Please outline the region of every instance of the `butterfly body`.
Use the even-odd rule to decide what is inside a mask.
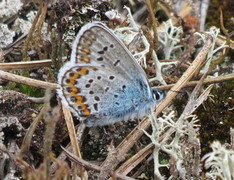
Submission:
[[[61,98],[64,105],[70,108],[74,115],[78,117],[84,118],[87,126],[101,126],[111,124],[125,120],[136,118],[140,118],[150,111],[150,109],[155,107],[158,101],[162,99],[163,95],[158,91],[153,91],[148,84],[147,78],[143,70],[126,47],[123,44],[106,26],[100,23],[90,23],[82,28],[78,34],[72,48],[71,60],[64,65],[60,70],[58,77],[58,82],[60,86],[58,93]],[[161,96],[155,96],[155,93],[159,93]]]

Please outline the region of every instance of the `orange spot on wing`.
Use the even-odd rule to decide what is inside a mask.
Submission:
[[[84,49],[84,53],[87,55],[90,54],[90,50],[89,47],[87,47]]]
[[[77,95],[76,97],[77,99],[76,104],[82,104],[83,100],[82,96]]]
[[[87,63],[91,62],[90,61],[90,58],[86,55],[85,54],[82,58],[82,62],[83,61]]]
[[[84,115],[88,115],[86,116],[90,115],[90,110],[89,109],[85,109],[84,111]]]
[[[88,109],[88,105],[84,104],[82,104],[80,105],[81,109],[80,112],[80,116],[89,116],[90,114],[90,109]]]
[[[76,73],[74,73],[74,75],[70,78],[70,82],[69,82],[68,86],[72,87],[75,83],[75,80],[80,77],[80,74]]]
[[[87,105],[83,104],[82,103],[81,107],[83,110],[87,109]]]
[[[72,85],[70,95],[74,96],[77,95],[78,91],[79,92],[77,87],[73,86]]]
[[[81,111],[83,116],[87,116],[90,115],[90,109],[87,108],[89,107],[85,104],[82,104],[81,107],[82,110]]]
[[[72,87],[72,93],[76,94],[78,91],[79,90],[75,87]]]
[[[80,68],[82,69],[78,72],[83,75],[87,74],[88,71],[87,68]]]
[[[73,101],[73,102],[78,105],[83,104],[83,97],[79,95],[75,94],[72,94],[72,97],[76,99]]]

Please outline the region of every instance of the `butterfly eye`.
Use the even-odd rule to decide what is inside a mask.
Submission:
[[[164,97],[165,96],[164,92],[156,89],[152,89],[153,96],[156,101],[161,101]]]
[[[155,95],[156,100],[159,100],[160,98],[160,94],[159,96],[158,92],[156,92]]]

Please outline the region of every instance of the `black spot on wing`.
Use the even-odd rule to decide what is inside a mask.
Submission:
[[[109,91],[109,89],[111,88],[107,87],[105,88],[105,92]]]
[[[112,44],[110,44],[110,47],[113,48],[115,46]]]
[[[93,98],[97,101],[100,101],[100,98],[97,96],[96,96]]]
[[[85,87],[88,88],[92,85],[89,84],[86,84]]]
[[[99,57],[98,56],[97,61],[103,61],[103,57]]]
[[[98,104],[96,102],[93,106],[96,111],[98,111]]]
[[[102,49],[105,51],[109,50],[108,49],[108,47],[106,46]]]
[[[116,60],[118,61],[115,61],[114,66],[117,66],[120,62],[120,60]]]
[[[112,80],[115,78],[115,77],[111,75],[110,77],[109,75],[109,79]]]

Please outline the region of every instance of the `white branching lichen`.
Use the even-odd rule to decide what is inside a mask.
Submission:
[[[204,162],[205,160],[205,167],[206,169],[211,168],[211,170],[205,174],[208,179],[211,179],[216,180],[217,178],[224,179],[234,179],[234,150],[230,149],[230,150],[225,147],[225,145],[220,145],[222,144],[218,141],[214,141],[210,146],[212,148],[212,152],[209,153],[205,155],[202,159]]]
[[[128,45],[132,42],[134,38],[140,34],[141,34],[141,39],[145,47],[143,51],[139,52],[136,52],[134,55],[139,62],[141,64],[145,67],[147,67],[146,63],[146,59],[145,57],[146,55],[149,51],[149,44],[147,41],[147,39],[142,34],[141,30],[136,23],[133,18],[131,12],[129,8],[125,6],[125,8],[128,12],[128,14],[127,16],[130,23],[130,27],[123,27],[115,29],[115,33],[124,43]],[[146,41],[147,43],[145,43]]]
[[[157,178],[162,180],[166,179],[159,169],[164,168],[169,168],[173,166],[176,168],[173,170],[178,172],[178,176],[182,179],[187,179],[192,175],[188,173],[190,168],[185,166],[185,163],[189,163],[197,161],[195,157],[185,159],[184,155],[187,154],[191,156],[197,150],[193,151],[195,146],[199,143],[197,138],[198,134],[196,132],[199,126],[198,123],[197,125],[198,120],[197,116],[193,115],[188,116],[182,121],[175,121],[175,112],[171,111],[166,116],[164,113],[163,117],[156,118],[153,112],[149,117],[150,122],[151,120],[152,130],[152,135],[143,130],[146,135],[150,138],[155,147],[153,151],[154,163],[154,173]],[[168,155],[173,162],[161,163],[160,160],[160,156],[162,152]],[[199,174],[200,171],[199,166],[199,159],[198,161],[198,166],[193,166],[196,174]],[[165,131],[170,129],[174,130],[169,133]],[[163,136],[165,137],[163,139],[159,138]],[[173,178],[172,174],[169,179]],[[190,119],[190,123],[188,120],[186,119]]]
[[[128,7],[125,7],[128,12],[127,16],[130,23],[130,27],[124,27],[118,28],[115,30],[115,34],[122,40],[127,44],[129,44],[136,36],[140,34],[141,41],[144,46],[144,50],[140,52],[136,52],[134,55],[140,64],[144,66],[146,69],[147,65],[146,60],[146,55],[149,51],[150,47],[150,44],[147,39],[143,34],[143,33],[134,20]],[[167,28],[164,33],[163,31],[162,33],[164,37],[165,38],[162,37],[160,41],[166,46],[169,44],[169,45],[165,50],[165,56],[170,58],[175,51],[181,52],[181,47],[183,46],[178,44],[179,40],[180,40],[179,37],[182,32],[182,28],[180,27],[174,27],[171,22],[170,20],[167,24]],[[153,49],[152,55],[152,59],[154,62],[155,69],[157,73],[155,77],[149,80],[150,82],[155,81],[157,81],[163,84],[166,84],[162,76],[162,74],[161,70],[163,66],[169,66],[177,64],[177,62],[167,62],[161,63],[158,58],[156,53]]]
[[[112,10],[105,12],[105,15],[111,20],[117,20],[115,19],[120,20],[121,20],[121,18],[117,10],[113,10],[112,8]]]
[[[158,38],[160,43],[162,44],[164,48],[163,47],[165,58],[166,59],[177,59],[180,55],[182,53],[182,49],[180,48],[184,47],[178,43],[180,43],[180,35],[183,33],[182,28],[183,27],[179,27],[173,26],[171,19],[166,23],[165,24],[164,22],[165,26],[164,30],[160,33]],[[175,53],[177,51],[180,53]]]
[[[215,43],[218,36],[220,32],[220,29],[219,29],[215,27],[211,27],[209,32],[206,32],[206,34],[201,34],[197,32],[195,34],[201,37],[200,38],[198,41],[206,42],[205,37],[207,34],[211,35],[211,36],[213,39],[211,47],[207,55],[207,58],[208,60],[206,64],[202,70],[201,69],[201,73],[204,73],[208,71],[211,63],[213,60],[214,55],[219,51],[229,46],[226,45],[226,41],[224,41],[222,45],[216,48],[215,47],[216,43]]]

